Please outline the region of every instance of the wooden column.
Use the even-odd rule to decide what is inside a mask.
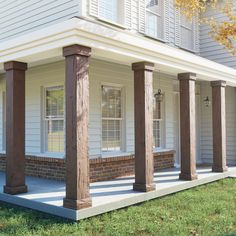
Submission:
[[[178,75],[180,87],[180,125],[181,147],[181,172],[179,178],[182,180],[192,180],[197,179],[196,168],[196,117],[195,112],[196,114],[195,101],[195,87],[196,75],[192,73],[182,73]]]
[[[89,78],[88,74],[89,66],[89,58],[91,54],[91,50],[90,48],[78,45],[74,45],[63,48],[63,55],[65,56],[66,70],[65,87],[66,109],[66,196],[64,200],[64,207],[76,210],[92,206],[89,190],[89,165],[88,142],[89,105]]]
[[[226,82],[224,81],[213,81],[212,83],[211,81],[212,91],[212,111],[213,133],[213,165],[212,170],[215,172],[223,172],[227,171],[226,160],[226,135],[225,104],[225,92]]]
[[[27,69],[27,64],[15,61],[11,61],[4,64],[4,68],[6,72],[6,137],[6,184],[4,187],[4,192],[10,194],[16,194],[23,193],[27,192],[27,187],[25,184],[25,72]]]
[[[132,64],[132,68],[134,72],[134,94],[135,116],[135,182],[132,188],[136,191],[148,192],[149,191],[155,190],[155,185],[153,181],[154,166],[153,155],[153,76],[154,64],[147,62],[140,62]]]

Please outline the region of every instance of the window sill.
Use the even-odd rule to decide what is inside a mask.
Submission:
[[[26,153],[27,156],[44,157],[51,158],[63,159],[65,158],[65,154],[63,153],[51,153],[47,152],[45,153]]]
[[[158,41],[163,43],[167,43],[167,41],[163,39],[152,36],[148,35],[149,34],[144,33],[144,36],[147,38]]]
[[[102,152],[101,157],[102,158],[108,158],[115,157],[128,156],[133,155],[133,153],[123,152],[109,152],[105,153],[107,152]]]
[[[179,48],[190,53],[192,53],[196,54],[197,53],[194,49],[190,49],[180,46],[179,47]]]
[[[108,20],[108,19],[100,17],[96,17],[97,20],[102,22],[103,23],[109,24],[109,25],[121,28],[122,29],[128,29],[128,27],[124,25],[123,24]]]

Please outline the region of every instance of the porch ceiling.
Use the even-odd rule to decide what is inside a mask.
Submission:
[[[173,75],[183,72],[192,72],[198,74],[198,79],[210,81],[217,80],[226,80],[228,85],[236,86],[236,70],[211,61],[184,51],[144,37],[138,36],[135,34],[109,26],[104,26],[93,21],[90,21],[74,18],[64,22],[53,25],[43,29],[32,32],[5,42],[0,43],[0,72],[3,72],[3,63],[7,61],[14,60],[22,61],[28,63],[30,67],[55,61],[62,60],[62,47],[74,44],[79,44],[91,47],[93,58],[101,59],[127,65],[131,65],[131,63],[139,61],[149,61],[155,63],[155,69]]]

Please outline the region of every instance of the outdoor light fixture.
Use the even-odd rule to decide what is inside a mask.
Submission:
[[[163,94],[161,89],[160,86],[160,72],[159,70],[158,77],[159,83],[159,87],[158,92],[153,96],[155,97],[157,102],[162,102],[163,100],[164,94]]]
[[[162,89],[158,89],[158,92],[154,95],[156,99],[157,102],[162,102],[163,100],[163,96],[164,96],[161,90]]]
[[[206,107],[208,107],[212,104],[211,103],[208,96],[204,99],[204,103]]]

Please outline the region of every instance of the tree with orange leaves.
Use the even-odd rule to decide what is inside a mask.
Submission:
[[[193,17],[201,15],[202,17],[199,18],[199,23],[206,24],[210,27],[210,34],[214,40],[225,47],[231,54],[236,54],[236,17],[233,6],[233,0],[223,0],[225,1],[219,0],[175,0],[176,7],[180,9],[182,14],[184,14],[190,21]],[[222,14],[227,18],[221,21],[216,20],[214,17],[205,17],[204,14],[208,8],[212,8],[216,11]]]

